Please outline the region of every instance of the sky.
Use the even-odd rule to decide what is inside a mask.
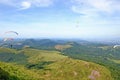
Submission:
[[[86,39],[91,38],[89,39],[102,38],[113,38],[120,37],[120,0],[0,0],[0,37],[6,36],[3,34],[8,31],[15,31],[19,33],[18,37],[21,38],[75,38]]]

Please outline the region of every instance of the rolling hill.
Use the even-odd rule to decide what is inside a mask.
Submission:
[[[5,71],[5,72],[9,74],[8,77],[10,78],[6,80],[113,80],[113,78],[111,76],[111,72],[106,68],[100,65],[90,62],[88,62],[80,60],[73,59],[67,56],[62,55],[62,53],[57,51],[41,50],[29,48],[25,48],[21,50],[10,49],[6,48],[1,48],[0,51],[0,61],[3,61],[1,62],[0,63],[0,68]],[[3,58],[4,57],[6,58]]]

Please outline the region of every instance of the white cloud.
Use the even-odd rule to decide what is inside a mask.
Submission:
[[[119,6],[120,2],[119,0],[71,0],[73,4],[71,8],[74,12],[79,13],[89,14],[90,13],[95,13],[95,14],[99,12],[110,13],[111,14],[115,12],[116,11],[120,11],[120,4]]]
[[[85,14],[89,15],[90,14],[94,14],[92,13],[96,10],[95,9],[84,7],[82,7],[74,5],[72,6],[71,7],[72,11],[76,13]]]
[[[109,24],[114,25],[112,24],[117,25],[118,23],[119,21],[120,23],[120,19],[116,19],[120,17],[119,12],[120,14],[120,1],[118,0],[71,0],[72,2],[71,10],[75,13],[82,14],[84,14],[84,16],[80,16],[79,20],[80,20],[81,23],[86,24],[86,23],[90,26],[95,26],[102,25],[100,26],[107,25],[111,25]],[[85,26],[84,24],[83,26]]]
[[[88,0],[89,4],[93,7],[101,11],[110,12],[111,11],[111,7],[112,1],[104,0]]]
[[[31,7],[31,3],[27,1],[23,1],[21,4],[21,6],[22,8],[20,9],[27,9]]]
[[[47,7],[53,4],[54,0],[0,0],[0,4],[2,4],[10,6],[15,7],[19,9],[27,9],[33,7]]]

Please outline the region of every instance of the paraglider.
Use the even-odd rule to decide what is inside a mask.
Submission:
[[[113,48],[115,48],[120,47],[120,45],[114,45]]]
[[[13,46],[13,40],[18,36],[18,32],[12,31],[8,31],[4,33],[4,36],[3,41],[10,45],[10,48],[14,47]]]
[[[8,31],[4,33],[4,41],[9,41],[14,40],[15,37],[18,36],[18,33],[14,31]]]

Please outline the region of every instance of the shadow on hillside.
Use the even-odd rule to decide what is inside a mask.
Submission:
[[[10,74],[2,69],[0,67],[0,80],[21,80],[15,76],[10,76]]]
[[[47,65],[54,63],[54,61],[45,61],[35,64],[27,64],[26,67],[30,69],[34,68],[37,69],[42,69],[46,70],[45,67]]]

